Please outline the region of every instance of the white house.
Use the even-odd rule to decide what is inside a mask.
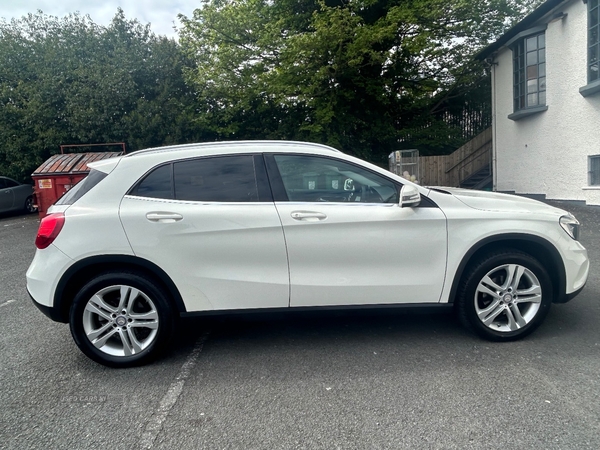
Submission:
[[[593,205],[600,205],[600,87],[599,54],[600,50],[599,0],[548,0],[476,56],[490,64],[492,75],[493,150],[494,189],[498,191],[545,195],[547,199],[570,200],[581,200]]]

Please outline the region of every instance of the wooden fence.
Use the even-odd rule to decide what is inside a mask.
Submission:
[[[449,155],[435,156],[423,156],[419,158],[420,184],[426,186],[451,186],[458,187],[461,183],[472,175],[488,165],[491,171],[492,151],[492,128],[490,127]]]

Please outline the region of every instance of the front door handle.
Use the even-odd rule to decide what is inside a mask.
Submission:
[[[167,223],[171,223],[182,220],[183,216],[179,214],[175,213],[167,212],[151,212],[146,214],[146,218],[150,221],[154,222]]]
[[[323,213],[310,211],[294,211],[290,214],[293,219],[300,221],[307,221],[312,222],[317,221],[321,221],[327,219],[327,215]]]

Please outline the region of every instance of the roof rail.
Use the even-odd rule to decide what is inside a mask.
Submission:
[[[175,145],[149,148],[135,151],[123,156],[128,158],[147,153],[171,151],[191,149],[196,149],[204,147],[223,146],[234,146],[251,144],[256,145],[287,145],[302,146],[317,147],[334,152],[341,153],[339,150],[326,145],[315,143],[296,141],[270,140],[247,140],[243,141],[220,141]]]

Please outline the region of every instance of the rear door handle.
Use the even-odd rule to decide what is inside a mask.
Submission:
[[[307,221],[312,222],[317,221],[321,221],[327,219],[327,215],[323,213],[310,211],[294,211],[290,214],[293,219],[300,221]]]
[[[182,220],[183,216],[179,214],[175,213],[167,212],[152,212],[146,214],[146,218],[150,221],[155,222],[167,223],[171,223]]]

